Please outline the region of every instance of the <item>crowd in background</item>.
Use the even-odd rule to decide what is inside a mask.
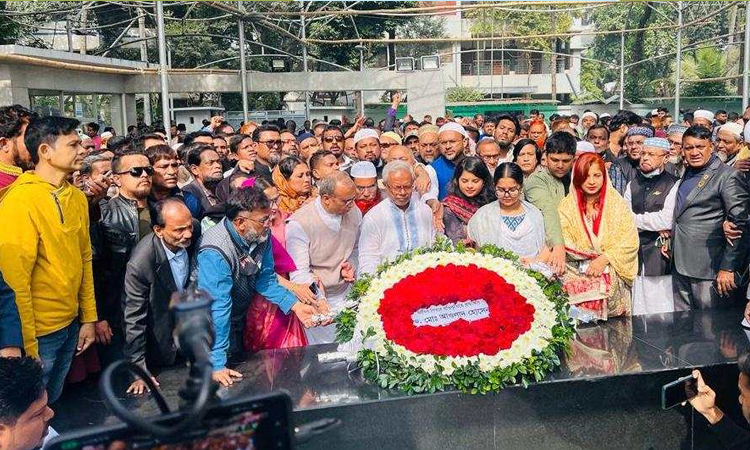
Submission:
[[[750,108],[741,115],[700,109],[673,119],[662,107],[645,116],[624,110],[613,115],[584,112],[580,117],[540,114],[461,117],[397,117],[400,98],[396,94],[384,120],[376,124],[371,118],[305,122],[299,130],[295,121],[248,122],[236,129],[218,115],[190,134],[179,123],[167,129],[132,125],[125,134],[65,117],[41,117],[18,104],[0,109],[0,357],[28,355],[40,360],[50,403],[58,399],[67,381],[78,381],[116,359],[127,358],[149,372],[157,384],[160,369],[183,362],[173,342],[169,304],[173,295],[197,288],[212,296],[211,315],[216,336],[211,355],[215,381],[228,386],[241,378],[234,365],[259,350],[334,342],[333,316],[345,306],[347,294],[356,277],[374,273],[380,264],[444,236],[459,245],[478,246],[493,244],[517,254],[523,264],[563,281],[575,314],[583,320],[729,306],[745,300],[748,281],[748,171],[750,167]],[[127,391],[138,395],[148,390],[143,381],[133,381]]]

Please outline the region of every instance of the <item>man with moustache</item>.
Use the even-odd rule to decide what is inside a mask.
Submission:
[[[382,174],[388,197],[376,205],[363,218],[359,244],[359,274],[373,274],[379,265],[417,247],[431,245],[434,241],[436,232],[433,223],[432,212],[428,206],[413,196],[415,178],[414,169],[406,162],[398,160],[387,163]]]
[[[356,132],[354,139],[355,147],[359,161],[369,161],[375,166],[378,174],[378,179],[381,176],[384,165],[381,156],[381,148],[377,131],[369,128],[363,128]]]
[[[153,208],[153,232],[142,239],[133,251],[127,266],[124,282],[124,292],[125,358],[150,373],[155,367],[168,366],[175,363],[177,352],[172,336],[174,325],[168,309],[172,294],[186,289],[189,282],[191,255],[198,230],[194,230],[194,221],[187,207],[180,198],[170,197],[156,203]],[[144,381],[138,379],[129,386],[127,393],[142,394],[148,390]]]
[[[170,198],[180,198],[189,209],[192,216],[199,220],[202,216],[202,209],[199,201],[193,194],[184,191],[178,187],[178,178],[180,163],[176,152],[166,145],[157,145],[147,149],[146,154],[154,170],[152,178],[152,189],[148,199],[150,207],[154,205],[158,202]]]
[[[711,130],[696,124],[687,129],[683,135],[682,150],[687,165],[687,169],[678,187],[674,217],[673,234],[673,288],[676,311],[724,307],[728,307],[736,303],[744,294],[738,287],[740,276],[746,269],[747,239],[746,232],[732,242],[725,239],[723,224],[727,220],[743,231],[748,223],[748,194],[744,179],[740,173],[722,163],[713,151]]]
[[[633,126],[627,131],[624,143],[625,151],[616,161],[622,172],[625,178],[626,182],[630,182],[637,177],[640,155],[643,148],[643,143],[645,139],[654,137],[654,129],[648,126]]]
[[[489,170],[490,174],[494,176],[495,171],[500,164],[504,162],[513,162],[511,161],[506,161],[508,154],[503,155],[501,150],[496,140],[490,137],[485,137],[480,140],[477,146],[477,154],[482,160]]]
[[[215,192],[216,187],[223,179],[221,159],[212,146],[203,144],[195,144],[195,146],[189,150],[187,157],[187,162],[190,170],[194,177],[192,182],[184,186],[183,190],[192,194],[198,199],[205,215],[215,210],[220,203]]]
[[[49,421],[54,417],[54,413],[48,405],[48,397],[43,380],[43,371],[40,362],[30,357],[15,357],[13,358],[0,358],[0,447],[4,450],[32,450],[44,445],[45,438],[50,430]]]
[[[100,258],[103,294],[97,297],[97,312],[100,320],[96,325],[96,341],[103,346],[103,359],[108,363],[120,358],[123,342],[122,300],[125,270],[132,251],[139,241],[151,231],[151,220],[148,197],[151,192],[153,169],[147,156],[140,153],[131,152],[118,155],[112,161],[113,182],[118,188],[118,195],[100,204],[101,218],[98,225],[100,241],[95,243],[97,254]]]
[[[462,161],[465,156],[465,152],[468,147],[468,136],[464,128],[456,122],[447,122],[440,128],[438,133],[441,155],[431,163],[437,175],[439,192],[438,196],[438,200],[442,201],[447,195],[449,184],[453,178],[456,166]]]
[[[253,175],[262,177],[267,181],[272,182],[271,172],[281,159],[281,152],[282,144],[279,131],[277,127],[272,125],[267,125],[256,128],[253,133],[252,138],[256,148],[257,158],[254,164]]]
[[[742,125],[735,123],[728,123],[718,127],[715,137],[715,149],[720,159],[727,165],[734,168],[738,160],[737,156],[744,143],[742,137],[743,129]]]
[[[499,163],[513,161],[513,144],[520,131],[520,125],[514,116],[506,115],[502,115],[497,118],[497,124],[495,127],[493,136],[500,150],[501,159]]]
[[[0,108],[0,189],[9,185],[25,171],[33,167],[31,157],[24,143],[24,139],[25,131],[30,119],[37,115],[26,108],[19,105],[13,105]]]
[[[686,131],[688,127],[678,124],[671,124],[667,130],[667,139],[670,145],[668,161],[675,166],[675,174],[679,179],[684,175],[686,165],[683,158],[682,149],[682,140],[684,132]]]
[[[274,269],[272,250],[269,239],[272,214],[269,200],[261,189],[254,187],[235,190],[226,202],[226,216],[216,225],[207,230],[201,239],[197,259],[197,285],[213,298],[211,312],[215,338],[211,354],[211,361],[214,370],[213,379],[224,386],[228,386],[242,378],[242,374],[230,368],[244,355],[243,342],[248,306],[255,293],[262,295],[286,314],[295,313],[305,327],[328,325],[330,321],[314,322],[313,315],[328,312],[324,300],[312,305],[300,303],[292,292],[279,285]]]
[[[299,156],[299,149],[296,136],[289,130],[287,129],[280,132],[280,138],[282,142],[282,147],[281,151],[283,157],[292,156]]]
[[[336,159],[337,157],[339,170],[347,172],[353,164],[355,162],[344,153],[345,139],[344,134],[340,127],[332,125],[327,126],[322,135],[322,149],[332,152]]]
[[[430,164],[440,155],[439,139],[438,135],[439,127],[429,124],[420,127],[418,131],[419,144],[417,160],[423,164]]]
[[[665,170],[666,160],[669,153],[669,142],[662,138],[646,138],[640,156],[639,175],[628,184],[624,196],[635,216],[635,220],[639,235],[639,262],[638,275],[633,282],[633,315],[666,313],[674,311],[670,259],[667,251],[673,220],[678,178]]]

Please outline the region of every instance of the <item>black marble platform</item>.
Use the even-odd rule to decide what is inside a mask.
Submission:
[[[738,402],[736,356],[750,346],[750,341],[740,326],[742,309],[727,310],[695,311],[612,320],[601,324],[580,327],[560,370],[526,389],[516,385],[491,395],[468,395],[453,391],[413,396],[378,388],[363,381],[358,371],[350,371],[345,363],[320,364],[316,355],[333,350],[334,345],[266,351],[254,355],[237,369],[245,376],[241,382],[218,392],[224,398],[261,394],[282,388],[291,394],[297,424],[325,417],[340,418],[344,425],[300,447],[306,449],[408,449],[476,448],[481,449],[719,449],[702,416],[691,417],[691,408],[678,407],[667,411],[660,410],[661,386],[700,367],[708,383],[718,391],[718,405],[739,423],[741,419]],[[67,387],[61,400],[54,406],[57,415],[52,424],[59,432],[118,422],[105,408],[95,383],[89,382]],[[177,405],[177,392],[184,380],[186,369],[177,367],[159,374],[160,388],[170,405]],[[149,396],[124,397],[130,408],[148,416],[159,412]],[[125,379],[119,389],[125,391]]]

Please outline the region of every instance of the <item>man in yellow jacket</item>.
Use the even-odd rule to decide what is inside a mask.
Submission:
[[[33,118],[26,129],[25,143],[36,167],[34,171],[24,173],[10,186],[3,191],[0,200],[0,268],[8,284],[15,292],[17,305],[22,324],[23,343],[27,355],[41,360],[50,404],[58,398],[74,355],[82,353],[95,341],[94,324],[97,320],[92,271],[92,259],[87,201],[84,193],[66,181],[69,175],[81,167],[85,151],[76,130],[79,122],[74,119],[59,117]]]

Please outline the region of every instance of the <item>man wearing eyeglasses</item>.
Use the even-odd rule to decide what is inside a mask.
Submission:
[[[217,224],[206,231],[200,243],[197,259],[197,287],[206,291],[213,299],[211,310],[215,338],[211,354],[214,380],[226,387],[242,378],[242,374],[230,368],[244,356],[243,339],[248,308],[255,293],[262,295],[286,314],[294,313],[306,327],[329,324],[328,320],[315,322],[313,315],[327,312],[327,303],[318,300],[314,305],[299,302],[294,294],[279,284],[275,273],[270,238],[270,229],[272,214],[270,202],[262,190],[256,186],[237,190],[232,193],[226,203],[226,216]]]
[[[252,139],[256,147],[257,157],[254,167],[253,174],[261,177],[272,183],[271,171],[281,159],[282,155],[281,153],[282,143],[279,130],[275,125],[266,125],[256,128],[253,133]]]
[[[344,154],[345,138],[343,131],[337,126],[329,125],[324,131],[322,137],[322,149],[325,150],[331,151],[338,160],[339,170],[348,171],[354,162],[353,160]]]
[[[118,188],[118,195],[101,203],[101,218],[98,225],[100,241],[95,242],[95,254],[100,258],[102,295],[97,295],[97,312],[100,320],[96,325],[96,342],[102,346],[102,357],[106,364],[122,357],[123,335],[123,323],[121,303],[123,292],[125,270],[132,251],[142,237],[151,232],[151,219],[148,204],[148,197],[151,192],[153,169],[147,156],[141,153],[131,152],[118,155],[112,161],[113,182]]]
[[[317,183],[319,195],[316,200],[303,206],[288,219],[286,230],[286,247],[296,266],[296,270],[290,274],[291,282],[308,285],[315,282],[316,278],[320,280],[323,293],[332,312],[339,312],[343,307],[346,296],[355,278],[356,258],[355,250],[358,239],[362,216],[358,208],[354,207],[357,194],[356,185],[345,172],[337,171]],[[335,324],[329,326],[307,329],[307,337],[310,344],[334,343],[335,333]]]

